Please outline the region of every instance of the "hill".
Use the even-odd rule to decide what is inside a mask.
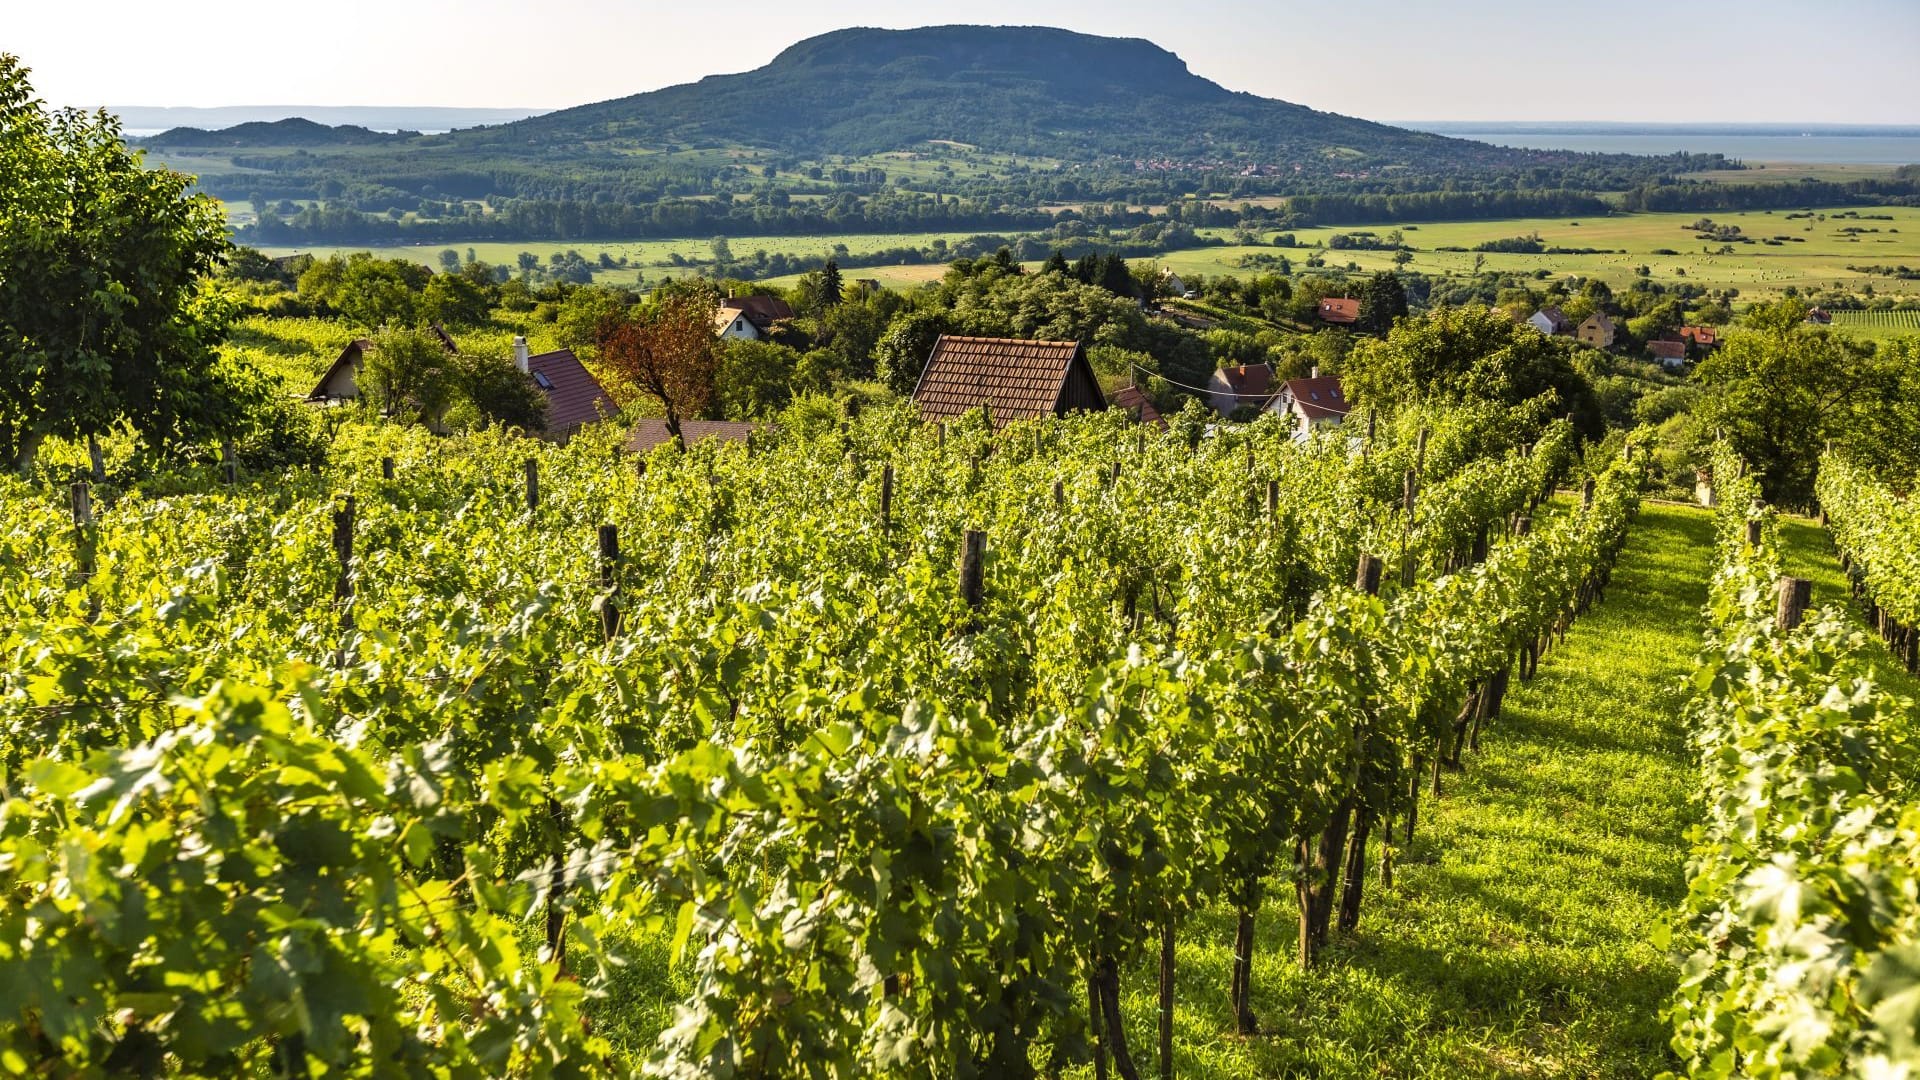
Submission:
[[[910,30],[846,29],[800,41],[762,68],[552,113],[496,128],[457,133],[452,138],[505,145],[648,144],[745,144],[813,156],[825,154],[856,156],[948,140],[997,151],[1073,160],[1112,158],[1324,163],[1328,160],[1469,165],[1518,164],[1530,154],[1364,121],[1227,89],[1192,73],[1179,57],[1145,40],[1109,38],[1039,27],[946,26]]]
[[[143,140],[145,145],[158,148],[249,148],[377,145],[418,137],[416,132],[385,133],[354,125],[330,126],[302,118],[295,117],[271,122],[249,122],[218,130],[209,130],[193,127],[177,127]]]

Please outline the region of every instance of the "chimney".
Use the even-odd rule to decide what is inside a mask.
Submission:
[[[530,370],[530,352],[525,335],[516,335],[513,340],[513,354],[515,367],[522,374],[528,374]]]
[[[1316,378],[1320,377],[1320,370],[1319,366],[1315,365],[1310,368],[1310,378]]]

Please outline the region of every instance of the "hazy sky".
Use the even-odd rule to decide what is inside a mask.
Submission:
[[[757,67],[794,40],[847,25],[905,27],[955,22],[1050,25],[1104,35],[1145,37],[1179,54],[1195,72],[1236,89],[1362,117],[1393,120],[1506,119],[1920,123],[1920,0],[1627,0],[1559,8],[1532,0],[1446,0],[970,0],[966,3],[778,0],[655,3],[632,0],[337,0],[317,5],[254,0],[0,0],[0,50],[22,55],[44,100],[71,105],[443,105],[563,107]]]

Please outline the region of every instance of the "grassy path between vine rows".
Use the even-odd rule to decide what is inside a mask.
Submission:
[[[1647,505],[1636,522],[1603,603],[1579,622],[1529,685],[1514,684],[1505,715],[1484,737],[1463,774],[1448,774],[1444,799],[1425,805],[1415,845],[1401,856],[1393,890],[1371,883],[1358,932],[1335,940],[1323,970],[1304,975],[1292,960],[1295,911],[1289,889],[1274,881],[1261,917],[1254,999],[1264,1034],[1246,1040],[1233,1035],[1228,1000],[1231,917],[1224,907],[1194,921],[1181,937],[1175,1041],[1179,1077],[1647,1077],[1672,1065],[1659,1012],[1678,976],[1673,960],[1651,944],[1649,929],[1668,920],[1685,896],[1684,869],[1696,776],[1681,723],[1682,683],[1696,657],[1712,539],[1711,516],[1696,507]],[[1153,970],[1143,965],[1129,974],[1129,1035],[1143,1073],[1155,1075]]]
[[[1864,612],[1854,603],[1832,542],[1824,529],[1811,519],[1782,515],[1779,519],[1778,539],[1786,573],[1813,581],[1812,606],[1833,605],[1843,610],[1852,624],[1858,628],[1874,643],[1878,680],[1895,693],[1920,701],[1920,679],[1906,672],[1887,649],[1884,640],[1867,626]]]

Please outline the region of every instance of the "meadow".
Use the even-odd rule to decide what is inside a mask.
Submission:
[[[1920,207],[1859,207],[1861,218],[1841,217],[1847,210],[1818,211],[1813,218],[1789,218],[1786,212],[1675,213],[1620,215],[1584,219],[1534,218],[1398,225],[1340,226],[1291,230],[1300,248],[1234,245],[1169,253],[1160,262],[1181,274],[1246,274],[1241,260],[1256,254],[1284,255],[1298,268],[1314,248],[1339,233],[1371,232],[1381,237],[1398,227],[1414,258],[1405,268],[1438,277],[1469,277],[1481,255],[1485,271],[1596,277],[1617,288],[1632,283],[1642,265],[1657,282],[1697,284],[1712,289],[1736,288],[1748,299],[1777,294],[1790,285],[1804,292],[1837,288],[1858,291],[1870,284],[1878,294],[1920,298],[1920,282],[1851,271],[1848,266],[1887,266],[1920,262]],[[1442,247],[1472,248],[1477,244],[1535,234],[1549,247],[1596,249],[1617,253],[1584,255],[1438,251]],[[1394,268],[1393,251],[1321,251],[1331,266],[1356,265],[1364,272]],[[1755,243],[1727,245],[1686,228],[1703,217],[1738,228]],[[1761,243],[1762,238],[1784,238],[1777,247]],[[1201,230],[1225,238],[1232,230]],[[1848,228],[1878,231],[1847,233]]]

